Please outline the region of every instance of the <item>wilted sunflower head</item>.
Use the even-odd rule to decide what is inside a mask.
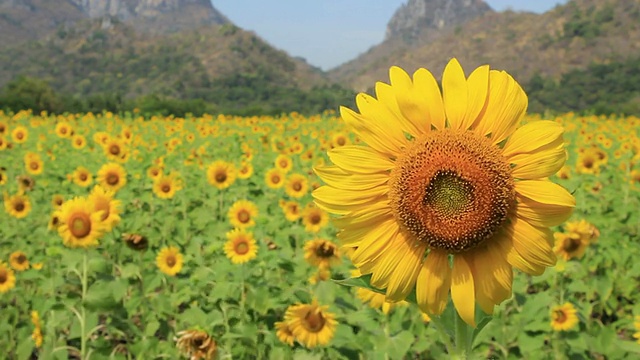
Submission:
[[[28,192],[33,190],[36,184],[35,180],[31,177],[27,175],[21,175],[17,177],[17,179],[18,185],[21,192]]]
[[[193,360],[212,360],[216,358],[217,352],[217,346],[215,341],[207,332],[200,330],[186,330],[177,333],[176,344],[177,348],[186,356],[188,356]]]
[[[340,252],[336,244],[324,239],[315,239],[306,243],[304,248],[305,252],[304,257],[307,262],[312,265],[321,268],[328,268],[336,265],[341,262]]]
[[[137,251],[144,251],[148,248],[149,244],[148,238],[143,235],[135,233],[123,233],[121,237],[127,246],[131,249]]]

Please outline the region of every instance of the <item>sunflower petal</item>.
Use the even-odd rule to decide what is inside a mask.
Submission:
[[[416,280],[419,274],[426,249],[426,245],[422,245],[416,246],[411,242],[400,232],[396,238],[405,238],[400,249],[395,249],[402,252],[397,253],[400,258],[390,277],[386,295],[386,299],[391,302],[403,300],[415,287]]]
[[[429,314],[438,315],[442,313],[446,307],[448,295],[451,285],[451,269],[449,263],[447,252],[436,250],[431,250],[423,263],[418,276],[416,286],[416,299],[421,310]]]
[[[454,58],[449,61],[444,70],[442,78],[443,96],[443,100],[446,116],[452,129],[457,130],[462,128],[464,119],[467,111],[468,99],[468,87],[464,72],[460,64],[457,59]]]
[[[576,203],[575,198],[565,189],[561,186],[548,180],[527,180],[525,181],[519,181],[515,183],[515,189],[518,194],[533,200],[539,203],[553,205],[571,207],[575,207]]]
[[[557,226],[563,223],[572,215],[575,206],[563,206],[548,204],[544,204],[528,198],[527,197],[517,196],[517,203],[516,214],[518,218],[524,219],[533,225],[543,227]]]
[[[368,119],[367,123],[368,127],[372,127],[376,130],[381,131],[387,141],[396,151],[400,151],[406,144],[407,140],[404,134],[398,125],[400,120],[396,118],[392,111],[383,103],[379,101],[375,98],[365,93],[361,93],[356,96],[356,104],[361,114],[364,118]]]
[[[527,108],[528,100],[526,95],[520,86],[510,75],[503,71],[492,70],[490,73],[490,86],[487,105],[483,117],[483,121],[479,122],[477,131],[484,135],[490,135],[494,144],[500,143],[514,132],[525,113]]]
[[[530,275],[539,275],[543,274],[545,270],[545,266],[531,263],[523,258],[516,250],[513,244],[513,230],[512,228],[508,231],[502,231],[502,233],[495,238],[495,244],[500,248],[501,252],[505,254],[507,262],[512,266]]]
[[[566,160],[566,152],[563,146],[558,146],[558,147],[541,150],[534,153],[520,154],[515,155],[508,158],[509,163],[516,164],[512,171],[512,177],[520,179],[538,179],[550,176],[558,172],[562,167]]]
[[[513,276],[512,268],[497,246],[494,245],[476,250],[473,255],[473,275],[477,299],[483,310],[487,313],[491,314],[495,305],[499,304],[503,301],[511,296]]]
[[[475,294],[473,274],[466,258],[462,255],[455,255],[454,259],[451,282],[451,297],[457,311],[461,318],[468,324],[474,327],[476,326],[475,319]]]
[[[386,220],[377,225],[364,235],[360,237],[359,241],[350,243],[349,245],[358,247],[351,257],[351,259],[354,265],[359,268],[376,261],[383,254],[385,249],[392,244],[399,231],[399,228],[393,219]]]
[[[553,234],[549,228],[543,227],[536,227],[521,219],[515,219],[513,222],[513,244],[516,251],[528,262],[548,267],[556,265],[556,257],[552,247],[554,240]]]
[[[563,126],[553,121],[540,120],[528,123],[520,127],[510,136],[503,149],[503,155],[507,158],[517,154],[534,152],[539,149],[555,142],[562,137],[564,130]]]
[[[388,171],[394,167],[394,163],[389,159],[382,156],[372,148],[363,146],[347,145],[330,150],[327,153],[331,161],[336,165],[347,172],[352,173],[369,174]]]
[[[343,170],[337,166],[324,166],[313,169],[316,174],[328,185],[335,188],[347,190],[364,190],[386,184],[389,179],[389,175],[386,173],[378,173],[366,174],[350,173]]]
[[[471,73],[467,81],[468,91],[468,102],[466,114],[462,124],[461,129],[469,129],[483,113],[487,105],[489,88],[489,76],[490,72],[488,64],[477,68]]]
[[[340,107],[341,117],[357,136],[363,140],[369,146],[379,153],[392,158],[398,154],[399,150],[387,136],[384,130],[368,119],[352,110],[345,107]]]

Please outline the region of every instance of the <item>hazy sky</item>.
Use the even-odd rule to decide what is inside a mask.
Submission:
[[[253,31],[272,45],[287,52],[293,56],[303,57],[311,64],[327,70],[354,58],[383,40],[387,23],[395,11],[407,0],[282,0],[272,1],[248,0],[212,0],[214,7],[243,29]],[[530,11],[541,13],[553,8],[557,3],[566,3],[566,0],[537,0],[533,1],[513,0],[485,0],[494,10],[501,11],[509,8],[518,11]]]

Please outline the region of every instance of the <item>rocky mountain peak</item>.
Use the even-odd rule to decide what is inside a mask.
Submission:
[[[402,5],[395,13],[387,25],[386,39],[401,39],[409,43],[415,42],[421,35],[423,31],[438,32],[443,29],[463,24],[487,12],[492,12],[491,7],[482,0],[409,0],[408,3]]]

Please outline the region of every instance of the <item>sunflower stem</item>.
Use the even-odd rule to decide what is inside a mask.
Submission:
[[[468,359],[471,352],[472,340],[471,331],[473,330],[460,316],[457,311],[454,311],[455,315],[455,337],[454,341],[455,345],[455,349],[453,354],[451,354],[453,359]]]
[[[82,294],[81,315],[79,319],[80,323],[81,342],[80,355],[81,360],[86,360],[86,336],[85,332],[86,322],[85,303],[87,290],[87,253],[86,249],[83,253],[83,260],[81,280]]]

